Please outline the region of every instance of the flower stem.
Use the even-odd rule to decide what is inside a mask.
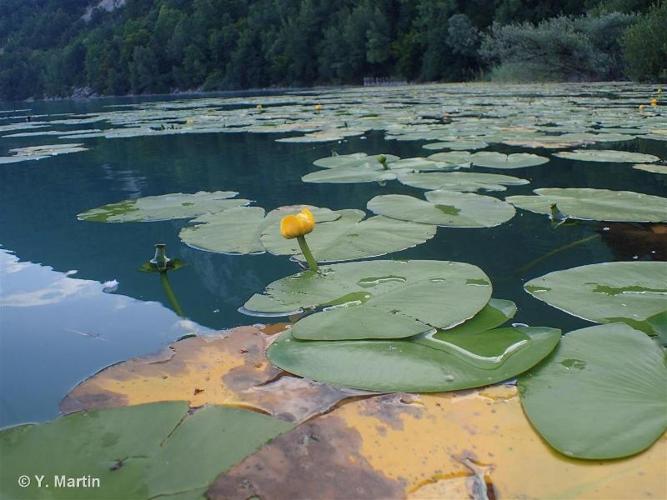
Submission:
[[[174,292],[169,281],[166,271],[160,271],[160,280],[166,296],[172,308],[176,313],[180,317],[184,318],[185,316],[182,310]]]
[[[315,260],[311,251],[305,239],[304,235],[296,237],[299,244],[301,251],[305,258],[311,271],[316,272],[318,271],[318,266],[316,260]]]

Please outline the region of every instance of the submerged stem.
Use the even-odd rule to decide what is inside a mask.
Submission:
[[[311,251],[305,239],[305,236],[302,235],[297,237],[297,240],[299,244],[301,251],[305,258],[311,271],[316,272],[318,271],[318,266],[316,260],[315,260]]]
[[[180,305],[172,288],[166,271],[163,271],[159,273],[160,275],[160,280],[166,296],[170,304],[177,315],[183,318],[185,317]]]

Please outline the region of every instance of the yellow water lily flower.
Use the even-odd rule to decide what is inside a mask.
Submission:
[[[642,112],[644,110],[645,106],[644,104],[640,104],[639,107],[639,111]]]
[[[657,100],[656,98],[652,98],[650,101],[650,105],[653,106],[657,106]]]
[[[322,110],[322,105],[318,103],[318,104],[315,105],[315,111],[318,112]]]
[[[300,212],[294,215],[287,215],[281,219],[280,230],[282,236],[287,239],[297,238],[313,231],[315,224],[315,220],[311,211],[307,208],[303,208]]]

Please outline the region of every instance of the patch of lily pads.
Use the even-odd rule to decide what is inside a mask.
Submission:
[[[335,211],[324,208],[310,207],[318,223],[316,230],[309,235],[308,242],[318,262],[344,261],[383,255],[387,253],[404,250],[425,242],[435,235],[435,226],[398,221],[385,217],[378,216],[367,218],[363,211],[350,209]],[[203,216],[192,221],[193,225],[184,228],[179,235],[183,242],[195,248],[213,252],[231,254],[252,254],[268,252],[278,255],[290,255],[301,261],[305,260],[297,241],[282,238],[279,230],[280,218],[295,211],[295,207],[283,207],[267,213],[260,207],[243,207]]]
[[[482,386],[510,378],[532,367],[556,346],[561,332],[555,329],[522,327],[496,328],[515,314],[517,308],[510,301],[491,300],[491,284],[487,276],[477,267],[469,264],[439,261],[368,261],[327,266],[318,273],[307,271],[276,281],[268,286],[264,294],[255,295],[244,305],[243,312],[254,314],[289,314],[297,311],[313,313],[301,319],[267,350],[267,355],[273,364],[291,373],[334,385],[376,391],[436,392]]]
[[[534,190],[535,196],[525,195],[509,197],[505,200],[519,208],[540,214],[553,215],[555,211],[561,217],[574,219],[616,222],[667,222],[667,198],[628,191],[615,191],[603,189],[585,188],[542,188]]]

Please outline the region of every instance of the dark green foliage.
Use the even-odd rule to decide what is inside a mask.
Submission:
[[[660,3],[655,5],[650,11],[640,17],[637,23],[627,30],[622,42],[629,75],[636,80],[660,81],[667,82],[667,1],[664,0]]]
[[[415,81],[459,81],[478,77],[489,61],[502,63],[501,70],[519,64],[530,66],[529,78],[603,79],[624,77],[619,40],[632,17],[617,12],[646,12],[650,6],[646,0],[495,0],[245,0],[128,0],[117,10],[89,9],[99,0],[0,0],[0,99],[69,95],[77,88],[100,94],[144,93],[202,89],[206,90],[325,84],[359,84],[366,77]],[[639,69],[664,56],[657,39],[649,44],[651,52],[630,62],[631,74],[652,79],[656,70]],[[636,29],[625,38],[626,53],[643,44],[656,9],[641,19],[645,29]],[[540,66],[544,50],[556,68]],[[580,16],[593,11],[598,17],[557,17]],[[537,26],[506,23],[541,23]]]

